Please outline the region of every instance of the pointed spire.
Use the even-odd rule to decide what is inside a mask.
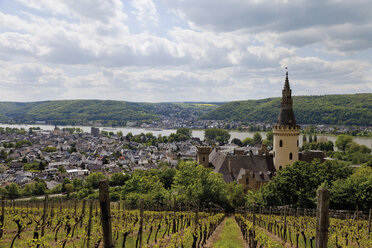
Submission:
[[[286,71],[286,77],[284,87],[282,91],[281,108],[280,115],[279,113],[278,123],[279,125],[283,125],[296,126],[296,123],[294,113],[292,107],[292,103],[293,103],[291,95],[292,91],[291,92],[288,76],[288,71]],[[287,68],[288,67],[284,68],[287,69]]]
[[[284,90],[290,90],[290,88],[288,76],[288,71],[286,71],[286,77],[285,81]]]

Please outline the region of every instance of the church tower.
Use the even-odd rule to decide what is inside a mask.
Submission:
[[[290,88],[288,76],[288,72],[286,72],[286,77],[284,87],[282,91],[281,107],[280,112],[278,118],[277,124],[273,126],[273,147],[274,165],[277,171],[278,170],[288,165],[293,163],[299,159],[299,135],[300,127],[296,123],[293,109],[292,108],[292,101],[291,94],[292,92]]]

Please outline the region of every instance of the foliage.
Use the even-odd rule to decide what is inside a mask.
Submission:
[[[335,146],[340,150],[345,151],[346,147],[347,144],[351,142],[352,142],[352,137],[349,135],[339,135],[338,134],[337,139],[335,143]]]
[[[229,132],[223,129],[213,128],[209,129],[206,129],[204,133],[206,139],[208,143],[212,143],[219,142],[220,144],[224,144],[228,142],[230,138],[230,136]]]
[[[253,137],[253,144],[256,145],[261,144],[262,142],[262,137],[260,133],[255,133]]]
[[[114,173],[111,177],[109,181],[109,185],[112,186],[123,186],[128,179],[129,179],[129,175],[122,173]]]
[[[235,144],[241,147],[243,146],[243,142],[239,139],[237,138],[233,138],[231,142],[233,144]]]
[[[304,124],[354,125],[365,126],[372,126],[372,94],[352,94],[347,95],[335,95],[313,96],[293,96],[293,106],[297,123]],[[266,98],[268,99],[242,101],[238,101],[226,103],[202,116],[203,119],[254,122],[275,123],[277,119],[280,108],[280,98]]]
[[[57,148],[52,146],[49,146],[45,147],[44,151],[48,153],[52,153],[57,151]]]
[[[46,164],[45,162],[39,161],[41,162],[36,161],[35,162],[31,162],[25,163],[23,168],[25,169],[23,170],[32,171],[38,171],[36,170],[42,171],[40,170],[45,170]]]
[[[99,181],[104,179],[106,178],[103,173],[99,172],[100,173],[96,173],[92,172],[89,176],[88,175],[85,181],[86,187],[89,188],[97,189],[99,185]]]
[[[291,205],[293,206],[307,208],[315,206],[314,200],[316,196],[316,191],[321,184],[325,182],[332,186],[335,181],[339,179],[345,179],[352,174],[352,169],[347,165],[341,162],[335,161],[328,161],[321,163],[315,159],[312,163],[302,162],[299,161],[278,171],[278,174],[266,185],[260,188],[259,194],[262,194],[258,198],[262,197],[262,203],[269,206],[280,205]]]
[[[12,184],[8,185],[5,187],[6,191],[6,195],[8,199],[14,199],[20,196],[21,192],[19,187],[18,184],[14,183],[10,183]]]
[[[254,145],[253,139],[249,137],[245,138],[242,142],[244,147],[245,146],[250,146]]]
[[[367,166],[358,169],[349,177],[345,179],[340,179],[335,181],[331,190],[331,207],[338,209],[354,209],[357,204],[361,209],[368,210],[372,204],[372,168]]]
[[[328,141],[326,142],[320,142],[304,143],[302,147],[302,150],[317,150],[328,151],[332,151],[334,150],[334,146],[332,141]]]
[[[187,139],[190,139],[192,137],[192,133],[191,129],[187,128],[179,128],[178,130],[177,128],[176,134],[183,135],[187,137]]]

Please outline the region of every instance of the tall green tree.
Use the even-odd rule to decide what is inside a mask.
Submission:
[[[14,183],[12,183],[4,188],[6,188],[6,194],[8,199],[14,199],[20,196],[21,194],[20,188],[19,188],[18,184]]]
[[[351,176],[345,179],[340,179],[334,182],[331,191],[331,207],[338,209],[355,209],[357,204],[360,209],[367,210],[372,206],[372,168],[366,166],[356,170]]]
[[[192,136],[192,130],[188,128],[179,128],[178,130],[177,128],[176,134],[181,135],[183,135],[186,136],[189,140]]]
[[[213,128],[209,129],[206,129],[204,133],[206,141],[211,144],[213,143],[218,142],[221,144],[224,144],[228,142],[230,138],[230,136],[229,132],[223,129]]]
[[[262,143],[262,137],[260,133],[255,133],[253,137],[253,141],[254,145],[257,145]]]
[[[293,164],[282,169],[278,173],[269,183],[260,189],[262,195],[263,201],[265,205],[290,205],[307,208],[316,206],[314,200],[316,196],[316,192],[319,186],[323,183],[326,183],[331,186],[337,179],[345,179],[352,174],[352,169],[347,164],[336,161],[328,161],[321,163],[316,160],[311,163],[297,161]]]
[[[335,145],[339,150],[344,151],[345,151],[346,147],[347,144],[353,141],[352,136],[348,135],[338,135],[336,140]]]

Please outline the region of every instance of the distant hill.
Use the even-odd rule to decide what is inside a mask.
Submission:
[[[0,102],[0,122],[31,123],[37,121],[45,121],[49,124],[67,125],[84,124],[91,122],[99,122],[103,124],[116,126],[120,125],[124,125],[126,121],[136,121],[157,120],[169,116],[181,118],[188,118],[191,116],[200,116],[209,111],[218,107],[218,104],[202,103],[140,103],[120,101],[102,100],[60,100],[56,101],[48,101],[23,103],[19,102]]]
[[[367,94],[330,95],[318,96],[297,96],[293,97],[293,106],[295,113],[296,119],[299,124],[324,124],[347,125],[372,126],[372,94]],[[226,103],[211,111],[202,116],[203,119],[218,120],[233,120],[237,121],[274,123],[276,122],[280,108],[280,98],[266,98],[268,99],[256,100],[238,101]]]
[[[0,122],[9,123],[33,123],[37,121],[45,121],[49,124],[68,125],[88,124],[98,122],[104,125],[117,126],[123,126],[128,121],[137,121],[160,120],[164,118],[180,118],[184,119],[197,118],[216,120],[235,120],[239,121],[275,123],[280,109],[280,98],[266,98],[268,99],[241,101],[224,103],[196,102],[156,103],[142,103],[106,100],[63,100],[21,103],[23,102],[0,102]],[[353,95],[298,96],[294,96],[294,109],[297,122],[301,124],[326,124],[372,126],[372,94],[355,94]]]

